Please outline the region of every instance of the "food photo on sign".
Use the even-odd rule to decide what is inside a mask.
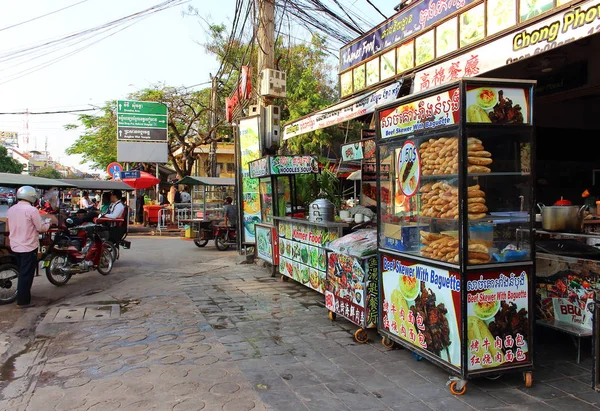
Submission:
[[[467,121],[473,123],[512,124],[518,124],[529,123],[529,97],[525,89],[517,88],[475,87],[467,90],[466,96],[467,114]]]
[[[458,274],[434,267],[403,261],[395,257],[382,255],[382,273],[383,329],[424,350],[428,351],[442,360],[457,367],[461,367],[461,340],[459,328],[460,320],[460,282]]]
[[[530,328],[528,289],[528,273],[524,270],[470,274],[467,279],[467,308],[469,369],[473,370],[511,365],[522,365],[530,360],[528,345]]]

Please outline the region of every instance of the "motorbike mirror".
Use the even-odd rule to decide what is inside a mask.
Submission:
[[[73,224],[73,219],[69,218],[67,218],[66,221],[67,224]]]

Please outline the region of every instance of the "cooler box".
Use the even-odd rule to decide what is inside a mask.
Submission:
[[[158,211],[162,209],[162,205],[144,205],[144,212],[146,213],[147,217],[147,223],[158,223]]]

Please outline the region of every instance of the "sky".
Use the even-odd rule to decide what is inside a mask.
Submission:
[[[3,8],[0,18],[0,113],[26,111],[32,112],[68,110],[99,107],[109,100],[125,99],[129,93],[161,83],[173,86],[190,86],[210,81],[210,73],[216,73],[219,65],[213,56],[206,53],[202,44],[206,41],[205,24],[197,18],[182,15],[190,5],[199,9],[202,16],[215,23],[224,23],[229,26],[234,14],[235,0],[191,0],[184,4],[155,14],[54,64],[43,67],[48,61],[80,48],[83,44],[35,59],[40,53],[7,60],[7,53],[106,23],[158,4],[160,0],[21,0]],[[0,131],[13,131],[19,133],[20,150],[44,150],[46,144],[53,158],[66,165],[74,166],[84,171],[99,171],[80,163],[81,157],[65,155],[65,149],[74,143],[82,130],[64,130],[64,124],[77,123],[77,114],[31,115],[0,115]],[[383,20],[365,0],[344,0],[340,2],[360,10],[377,23]],[[374,4],[388,16],[392,16],[395,3],[388,0],[373,0]],[[66,7],[63,11],[12,28],[7,27]],[[292,35],[298,38],[308,38],[306,31],[296,27]],[[28,144],[24,139],[29,134]],[[31,69],[36,70],[24,76]]]

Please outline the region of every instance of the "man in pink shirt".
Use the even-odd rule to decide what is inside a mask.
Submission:
[[[33,206],[38,198],[37,192],[33,187],[27,186],[19,188],[16,195],[18,202],[7,211],[9,231],[10,247],[16,258],[19,269],[19,275],[17,287],[17,307],[22,308],[31,307],[31,290],[37,262],[37,252],[39,245],[39,233],[49,230],[50,220],[43,221],[38,210]]]

